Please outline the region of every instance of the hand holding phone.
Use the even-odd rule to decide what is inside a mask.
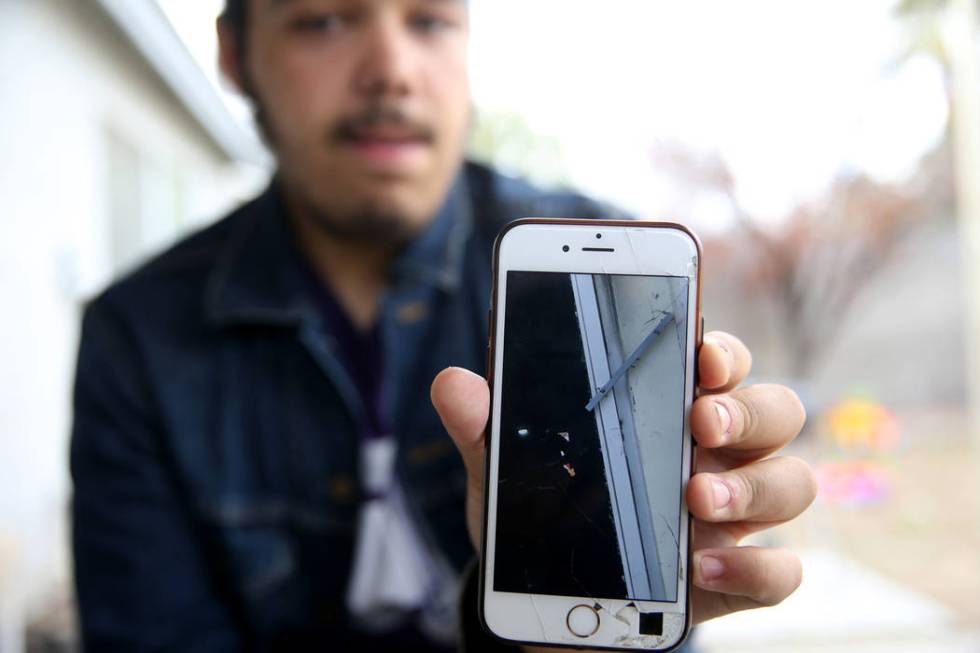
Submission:
[[[583,496],[592,495],[593,504],[598,495],[599,509],[585,500],[583,515],[591,519],[607,511],[603,504],[620,508],[619,523],[614,514],[601,529],[592,529],[606,534],[605,548],[618,553],[598,561],[600,568],[589,579],[562,572],[572,549],[555,534],[555,559],[561,564],[549,564],[539,550],[533,566],[517,560],[516,567],[521,571],[516,580],[511,562],[510,578],[501,585],[501,592],[492,587],[495,575],[487,572],[484,585],[484,600],[488,593],[502,595],[504,602],[493,609],[503,609],[505,630],[513,621],[514,605],[523,604],[531,612],[551,603],[555,614],[534,614],[526,620],[540,635],[525,638],[518,634],[508,638],[571,645],[667,648],[679,642],[687,625],[670,627],[669,620],[687,622],[689,613],[696,622],[732,610],[777,601],[794,589],[799,577],[799,563],[792,554],[762,549],[738,549],[733,547],[741,535],[761,527],[764,522],[788,518],[800,512],[812,499],[812,476],[804,464],[789,459],[755,462],[796,436],[803,414],[793,393],[777,386],[733,390],[748,371],[748,353],[738,340],[719,333],[701,349],[700,368],[703,389],[711,386],[721,393],[696,400],[689,416],[695,438],[703,446],[698,462],[699,469],[711,471],[694,476],[687,491],[688,507],[703,522],[695,531],[694,549],[712,548],[696,552],[691,560],[690,573],[685,575],[686,548],[678,543],[676,587],[669,581],[674,579],[670,565],[658,560],[659,567],[646,562],[666,549],[650,547],[650,537],[645,550],[643,514],[637,512],[636,505],[643,500],[634,487],[620,481],[638,476],[630,473],[630,453],[611,451],[617,439],[599,435],[605,418],[607,427],[615,427],[615,421],[645,418],[624,405],[622,397],[617,398],[616,385],[622,390],[625,375],[621,370],[653,365],[658,356],[663,357],[665,338],[673,336],[671,353],[694,345],[677,341],[679,322],[691,326],[692,301],[679,308],[647,303],[648,319],[641,320],[630,334],[628,327],[629,315],[621,315],[618,320],[610,318],[609,307],[618,308],[616,296],[625,297],[631,286],[652,290],[652,300],[658,282],[664,289],[679,281],[651,282],[650,277],[682,277],[683,275],[635,274],[644,271],[623,269],[605,262],[599,271],[556,263],[557,269],[508,269],[515,272],[553,273],[565,278],[555,284],[555,276],[545,284],[550,290],[530,290],[528,296],[552,307],[564,303],[569,319],[556,319],[550,333],[557,340],[563,328],[565,345],[574,344],[577,330],[582,353],[595,341],[597,352],[602,344],[607,353],[603,356],[593,355],[590,360],[583,354],[581,370],[564,373],[556,366],[544,366],[561,383],[585,380],[588,397],[576,410],[593,418],[577,421],[574,436],[592,443],[592,450],[573,448],[573,430],[556,426],[551,433],[531,433],[542,426],[516,426],[512,434],[514,447],[536,435],[541,436],[533,446],[515,449],[526,468],[512,466],[506,471],[525,486],[529,502],[526,512],[544,496],[535,497],[533,488],[528,489],[535,463],[542,472],[541,477],[553,486],[555,479],[564,480],[566,495],[573,485],[607,489],[577,497],[581,509]],[[480,545],[477,525],[482,517],[484,478],[483,477],[483,428],[487,415],[487,387],[482,380],[457,369],[444,372],[433,385],[433,399],[448,430],[462,451],[470,475],[469,525],[475,542]],[[512,542],[505,542],[501,550],[525,547],[534,542],[536,524],[519,516],[504,524]],[[780,505],[765,505],[759,498],[738,493],[740,482],[750,482],[782,492]],[[713,503],[715,480],[736,489],[729,503],[716,509]],[[702,573],[701,559],[710,558],[720,563],[724,572],[712,579]],[[581,533],[588,520],[579,515],[579,526],[574,519],[550,520],[561,528]],[[684,599],[687,576],[693,577],[692,612],[688,613]],[[601,638],[603,621],[625,633],[618,633],[610,642]],[[607,354],[616,344],[608,342],[605,332],[619,331],[620,354]],[[714,401],[722,402],[732,412],[726,428]],[[650,511],[668,522],[674,516],[659,506]],[[616,238],[603,233],[604,247],[615,250]],[[515,517],[513,509],[502,515],[500,510],[486,512],[489,515],[497,514],[496,527],[502,517]],[[519,396],[515,414],[529,409],[520,407],[521,400],[528,407],[536,404]],[[763,421],[747,422],[745,411],[765,418]],[[591,607],[596,614],[573,614],[581,606]],[[649,279],[617,279],[616,272]],[[527,302],[536,312],[540,323],[543,307]],[[620,468],[620,479],[610,478],[609,469]],[[498,471],[496,487],[499,491],[500,461],[490,466]],[[618,324],[620,327],[592,329],[589,320],[597,326]],[[620,509],[633,501],[633,516]],[[653,632],[660,629],[662,635],[644,635],[640,629]],[[687,510],[676,515],[681,522],[687,519]],[[694,367],[688,365],[683,375],[687,379]],[[665,604],[673,604],[674,610],[662,609]],[[512,290],[529,280],[518,280]],[[627,247],[638,243],[620,240]],[[503,425],[505,409],[497,423]],[[494,429],[503,444],[500,428]],[[507,637],[491,624],[492,631]],[[634,397],[644,403],[646,395]],[[599,618],[599,626],[588,632]],[[585,599],[602,599],[590,604]],[[678,529],[679,540],[685,529]],[[519,577],[521,572],[528,575],[523,580]],[[689,300],[692,286],[687,286]],[[495,411],[506,401],[496,404]]]

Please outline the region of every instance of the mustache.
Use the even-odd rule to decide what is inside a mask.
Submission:
[[[364,110],[340,119],[329,134],[331,140],[338,142],[357,140],[362,136],[364,131],[379,127],[395,127],[405,132],[412,138],[427,143],[432,143],[435,138],[435,132],[428,124],[412,118],[403,110],[397,106],[380,104],[372,104]]]

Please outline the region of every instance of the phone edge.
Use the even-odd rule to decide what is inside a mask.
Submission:
[[[501,242],[508,231],[516,227],[528,224],[560,224],[588,226],[597,223],[609,226],[634,226],[641,224],[645,226],[676,229],[686,234],[694,243],[698,258],[696,273],[695,348],[693,382],[694,386],[692,395],[696,401],[698,382],[698,353],[703,340],[702,297],[702,272],[703,250],[700,238],[687,226],[676,222],[590,218],[525,217],[507,223],[498,233],[494,242],[491,269],[491,298],[488,316],[488,339],[487,382],[492,403],[496,338],[497,286]],[[558,643],[516,640],[502,637],[491,629],[485,620],[485,566],[489,512],[486,499],[489,493],[490,465],[490,455],[484,455],[484,504],[482,513],[480,554],[478,562],[477,609],[479,623],[486,633],[498,641],[511,645],[543,646],[579,650],[586,648],[594,650],[621,651],[629,649],[615,647],[585,646]],[[694,517],[688,510],[688,523],[687,580],[688,586],[685,616],[685,624],[682,636],[677,643],[668,648],[656,649],[644,649],[665,653],[675,651],[686,643],[692,630],[690,566],[693,552],[692,534]],[[693,476],[697,454],[697,444],[692,435],[692,452],[687,479]],[[484,434],[485,446],[489,448],[489,437],[492,430],[493,411],[491,406]]]

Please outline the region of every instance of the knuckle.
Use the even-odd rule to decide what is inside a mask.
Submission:
[[[793,554],[788,551],[782,552],[791,559],[790,568],[786,570],[781,594],[780,601],[784,600],[794,593],[798,589],[802,583],[803,578],[802,573],[802,566],[799,559]]]
[[[729,614],[743,610],[752,607],[751,602],[744,597],[726,593],[720,593],[719,596],[724,607],[723,614]]]
[[[779,406],[792,424],[796,432],[801,430],[806,421],[806,411],[804,405],[797,392],[790,388],[784,385],[773,384],[768,388],[772,395],[773,406]]]
[[[778,598],[773,581],[777,576],[773,564],[772,549],[754,546],[749,546],[741,549],[741,560],[744,570],[742,580],[746,596],[759,605],[767,606],[774,605]]]
[[[802,567],[798,558],[788,550],[782,549],[771,550],[771,557],[763,566],[764,571],[762,575],[764,589],[760,592],[759,601],[769,607],[777,605],[782,602],[796,591],[802,583]]]
[[[735,335],[722,331],[711,331],[705,335],[705,339],[717,342],[727,353],[734,367],[730,371],[731,377],[728,381],[733,385],[742,380],[751,370],[753,361],[751,353],[747,346]]]
[[[802,484],[803,490],[804,508],[812,503],[815,499],[819,489],[817,479],[809,463],[801,458],[793,456],[787,456],[784,460],[793,478]]]
[[[755,401],[739,396],[731,395],[731,397],[735,402],[742,419],[742,423],[740,437],[743,438],[755,432],[763,421],[760,409]]]
[[[777,605],[781,603],[786,597],[781,595],[775,594],[767,594],[760,597],[759,601],[763,606],[768,607],[772,607]]]
[[[719,330],[714,330],[708,332],[703,339],[708,341],[717,343],[722,347],[728,349],[731,347],[730,342],[733,337],[726,332]]]
[[[805,423],[807,418],[805,407],[801,399],[796,391],[786,386],[781,386],[786,395],[786,406],[792,406],[796,414],[795,420],[800,430]]]
[[[748,347],[737,337],[733,335],[729,335],[732,342],[732,349],[740,354],[739,355],[742,359],[742,364],[746,371],[747,372],[752,367],[752,354]]]
[[[739,472],[732,472],[727,475],[726,480],[733,491],[732,511],[734,519],[742,519],[758,511],[760,493],[766,492],[764,485],[750,475]]]
[[[803,578],[802,565],[797,562],[796,568],[795,575],[789,587],[788,596],[794,593],[802,584]]]
[[[780,604],[789,594],[784,589],[780,588],[776,578],[770,570],[763,574],[761,580],[765,583],[761,586],[756,600],[764,606],[770,607]]]
[[[789,387],[776,384],[758,384],[745,389],[745,391],[733,393],[740,402],[748,433],[763,429],[779,436],[781,440],[792,440],[801,432],[806,420],[805,409],[797,393]]]
[[[743,508],[745,516],[753,516],[766,512],[768,506],[770,502],[771,490],[770,486],[762,476],[754,474],[747,474],[744,479],[744,484],[747,489],[747,500]]]

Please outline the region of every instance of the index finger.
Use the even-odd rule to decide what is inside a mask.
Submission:
[[[752,364],[751,354],[742,341],[730,334],[719,331],[714,331],[705,335],[698,353],[699,385],[703,392],[712,393],[722,393],[731,390],[740,384],[750,372]]]
[[[786,445],[796,437],[805,423],[805,409],[797,394],[788,387],[772,384],[760,384],[738,389],[723,395],[717,394],[699,397],[692,406],[690,420],[693,435],[704,450],[715,450],[722,455],[742,460],[749,460],[764,457]]]

